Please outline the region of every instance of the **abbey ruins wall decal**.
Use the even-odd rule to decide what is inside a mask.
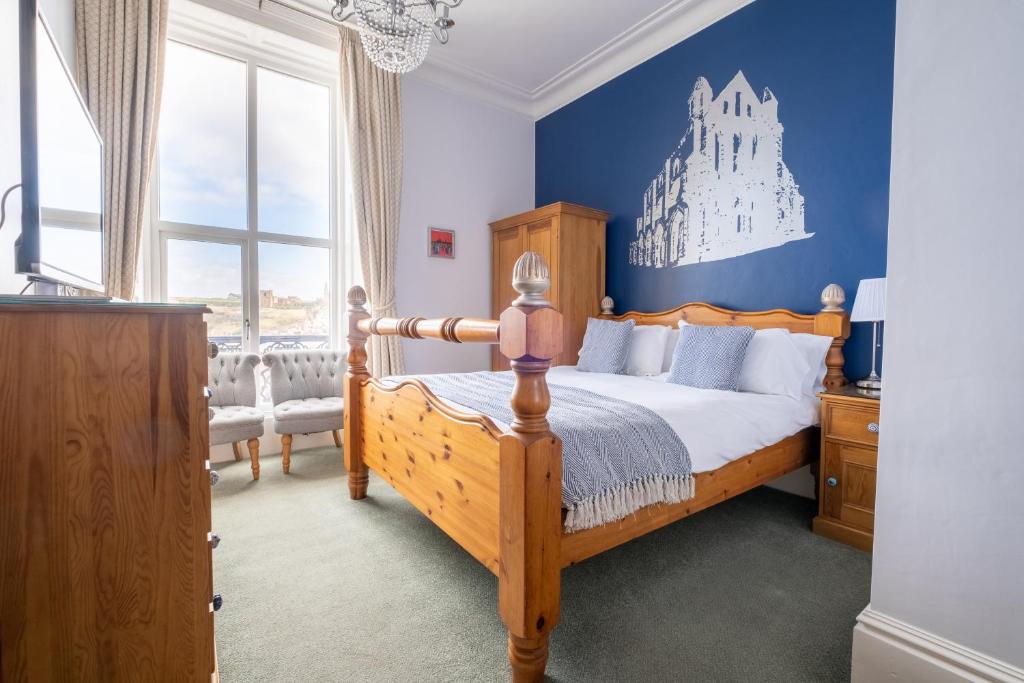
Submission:
[[[730,258],[814,236],[804,230],[804,199],[782,156],[782,126],[778,118],[778,102],[768,87],[758,99],[741,70],[715,98],[707,78],[698,78],[689,97],[689,125],[683,137],[643,195],[643,215],[636,219],[636,239],[630,242],[628,261],[632,266],[662,268]]]

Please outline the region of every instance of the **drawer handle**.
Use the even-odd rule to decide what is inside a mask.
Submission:
[[[213,596],[213,600],[211,604],[212,611],[216,612],[220,610],[223,604],[223,600],[221,594],[216,594]]]
[[[219,545],[221,539],[218,534],[211,532],[209,534],[209,541],[211,548],[216,549]]]
[[[872,433],[879,433],[879,424],[876,422],[872,422],[867,425],[868,431]]]
[[[203,394],[206,399],[208,400],[212,399],[213,395],[212,391],[208,386],[204,386],[203,390]]]
[[[838,481],[836,477],[828,477],[826,480],[827,485],[830,487],[836,487],[838,483]]]
[[[214,486],[219,482],[220,478],[219,474],[216,470],[212,470],[209,472],[210,482],[210,486]]]
[[[219,348],[216,343],[209,342],[207,348],[207,354],[209,359],[215,359],[219,354]]]

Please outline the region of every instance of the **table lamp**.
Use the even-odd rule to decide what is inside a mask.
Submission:
[[[865,389],[880,391],[881,387],[881,378],[876,369],[877,350],[881,347],[881,341],[879,335],[879,324],[885,320],[886,279],[882,278],[862,279],[859,284],[850,318],[850,322],[873,322],[872,361],[871,372],[867,377],[857,381],[856,386]]]

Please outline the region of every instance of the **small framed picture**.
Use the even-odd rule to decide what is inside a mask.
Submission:
[[[454,231],[434,228],[428,228],[428,256],[432,257],[441,258],[454,259]]]

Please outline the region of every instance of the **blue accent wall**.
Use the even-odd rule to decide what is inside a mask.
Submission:
[[[663,310],[687,301],[701,300],[730,308],[753,310],[781,307],[809,313],[820,309],[819,292],[832,281],[847,289],[847,310],[851,309],[859,279],[885,276],[894,58],[895,0],[758,0],[536,122],[536,199],[538,206],[559,200],[605,209],[613,214],[608,225],[607,289],[618,310]],[[681,139],[689,122],[688,99],[697,77],[706,77],[716,95],[741,69],[757,94],[768,86],[779,101],[779,118],[783,126],[783,157],[805,199],[805,229],[815,237],[728,259],[658,269],[629,266],[628,252],[647,187]],[[856,323],[846,349],[846,371],[851,380],[867,374],[870,365],[871,325]]]

